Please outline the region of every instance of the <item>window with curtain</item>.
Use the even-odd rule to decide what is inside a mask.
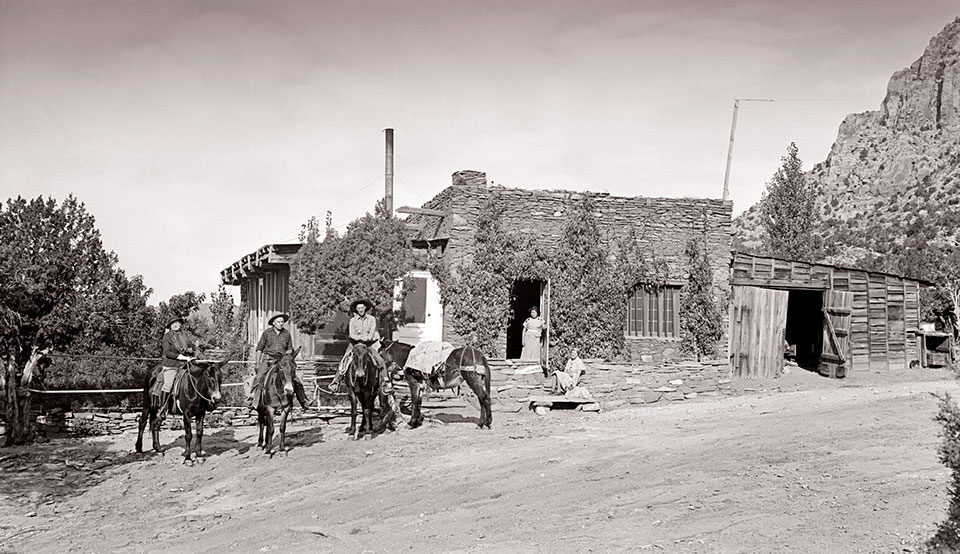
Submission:
[[[679,302],[680,286],[668,285],[662,287],[648,290],[641,287],[634,289],[628,301],[626,328],[626,337],[667,337],[672,338],[680,336],[679,321]]]

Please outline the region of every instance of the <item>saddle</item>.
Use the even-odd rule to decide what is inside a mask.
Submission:
[[[263,376],[262,382],[255,388],[253,402],[255,407],[261,404],[262,399],[269,399],[272,395],[266,394],[268,389],[273,392],[273,397],[279,397],[276,391],[276,379],[278,375],[279,367],[279,361],[272,361]],[[254,376],[254,384],[256,385],[255,380]]]
[[[167,401],[171,403],[171,407],[168,413],[175,415],[183,413],[179,401],[179,391],[187,372],[183,369],[179,369],[176,375]],[[154,376],[153,384],[151,388],[151,398],[153,406],[162,409],[160,402],[162,395],[163,380],[162,375],[163,372],[162,367]]]
[[[412,369],[419,371],[430,378],[432,378],[443,375],[446,361],[450,354],[455,349],[451,343],[435,341],[426,341],[419,344],[411,350],[407,358],[406,367]]]

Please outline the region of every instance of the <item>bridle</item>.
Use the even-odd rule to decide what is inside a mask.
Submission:
[[[204,400],[209,404],[213,405],[215,403],[212,399],[208,398],[202,394],[196,384],[197,378],[188,370],[186,376],[192,387],[197,396],[198,397]],[[202,368],[201,376],[206,374],[206,373],[212,366]]]

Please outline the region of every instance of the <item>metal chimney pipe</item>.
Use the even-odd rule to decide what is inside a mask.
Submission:
[[[384,207],[388,217],[393,217],[393,199],[394,157],[393,130],[391,127],[384,130],[386,137],[385,181],[385,190]]]

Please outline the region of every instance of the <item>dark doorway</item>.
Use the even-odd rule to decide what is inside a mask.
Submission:
[[[811,291],[805,290],[790,290],[789,295],[785,339],[789,345],[788,356],[792,353],[795,360],[799,366],[816,371],[819,365],[823,346],[823,292],[818,290]]]
[[[513,314],[507,328],[506,359],[518,359],[522,352],[522,345],[523,323],[529,316],[529,311],[532,306],[541,309],[541,299],[542,281],[516,280],[513,285],[511,293],[511,309]]]

